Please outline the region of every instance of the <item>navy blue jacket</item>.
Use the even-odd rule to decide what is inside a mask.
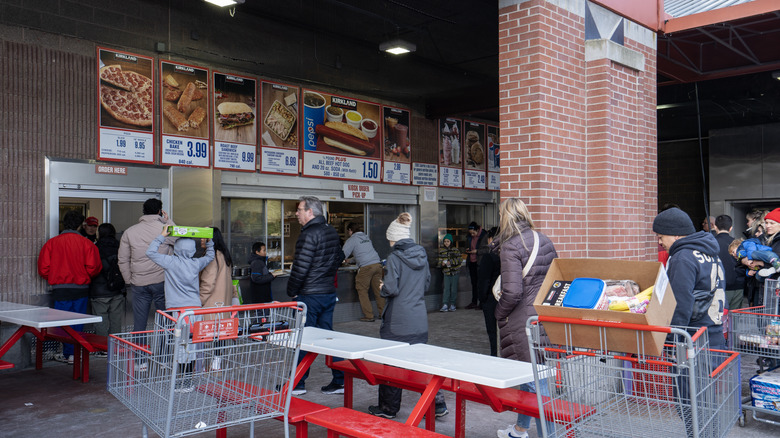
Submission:
[[[700,231],[675,241],[669,249],[670,256],[667,266],[668,277],[677,303],[671,323],[674,326],[683,326],[696,328],[707,327],[710,348],[725,348],[725,342],[723,333],[722,318],[725,305],[725,277],[723,266],[718,257],[719,245],[712,233]]]

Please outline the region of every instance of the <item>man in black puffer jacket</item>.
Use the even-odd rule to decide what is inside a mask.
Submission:
[[[335,284],[337,271],[343,260],[339,237],[337,231],[325,222],[321,201],[315,197],[303,196],[299,200],[296,217],[303,227],[296,243],[295,255],[287,288],[287,295],[307,304],[307,312],[305,326],[312,326],[332,331],[333,313],[337,299]],[[321,388],[324,394],[342,394],[344,377],[342,371],[332,370],[333,377],[330,384]],[[294,395],[305,394],[305,381],[308,376],[308,370],[293,391]],[[302,353],[299,360],[306,356]]]

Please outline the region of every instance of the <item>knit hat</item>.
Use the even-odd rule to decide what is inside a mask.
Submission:
[[[670,236],[686,236],[695,233],[696,231],[690,217],[684,212],[678,208],[671,208],[659,213],[654,220],[652,228],[655,233]]]
[[[98,226],[99,224],[99,220],[95,217],[88,217],[85,222],[87,226],[88,225],[93,226]]]
[[[389,226],[386,233],[386,237],[388,241],[398,242],[399,241],[406,238],[410,238],[410,230],[412,219],[411,215],[407,212],[402,212]]]
[[[447,235],[446,233],[442,239],[442,244],[444,240],[448,240],[452,243],[454,243],[454,241],[452,235],[448,233]]]
[[[780,223],[780,208],[776,208],[767,214],[764,218],[764,220],[768,219]]]
[[[472,221],[468,226],[468,230],[477,230],[479,229],[479,225],[474,221]]]

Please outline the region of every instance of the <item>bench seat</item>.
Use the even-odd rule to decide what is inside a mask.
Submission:
[[[0,360],[0,370],[10,369],[15,367],[15,365],[13,363],[5,361]]]
[[[354,438],[425,438],[444,437],[445,435],[440,434],[413,426],[342,407],[307,415],[306,418],[307,422],[326,428],[328,432],[328,438],[335,438],[341,435]]]
[[[73,376],[74,380],[81,376],[82,382],[86,383],[89,379],[89,351],[77,342],[63,329],[58,327],[47,330],[44,340],[51,340],[74,345],[74,365]],[[78,332],[90,346],[96,350],[108,352],[108,337],[90,333]]]

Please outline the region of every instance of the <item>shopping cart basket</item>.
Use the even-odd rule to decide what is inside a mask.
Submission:
[[[764,305],[760,306],[734,310],[730,312],[730,323],[729,348],[744,354],[755,356],[759,374],[778,365],[780,357],[780,281],[767,279],[764,283]],[[761,408],[753,405],[752,397],[748,396],[743,399],[743,409],[751,412],[754,420],[780,426],[780,422],[772,420],[766,416],[779,416],[780,412]],[[740,427],[745,425],[745,418],[743,414],[739,420]],[[765,416],[758,417],[757,412]]]
[[[158,311],[153,330],[112,335],[109,350],[108,390],[143,421],[143,436],[147,437],[147,427],[162,437],[178,437],[284,415],[285,436],[288,436],[288,412],[291,395],[288,383],[293,382],[306,310],[305,304],[293,302],[248,305],[227,307],[185,309]]]
[[[724,437],[737,421],[740,411],[740,359],[736,352],[709,349],[705,328],[700,329],[692,336],[684,329],[541,316],[530,318],[527,325],[540,416],[544,425],[541,430],[545,437],[626,437],[669,437],[673,436],[706,437]],[[584,325],[598,327],[601,347],[597,349],[545,344],[543,327],[544,322],[562,324],[568,334]],[[610,346],[606,328],[635,330],[639,354],[614,351]],[[663,356],[650,356],[642,353],[643,338],[653,332],[667,333]],[[554,376],[544,378],[552,372]]]

